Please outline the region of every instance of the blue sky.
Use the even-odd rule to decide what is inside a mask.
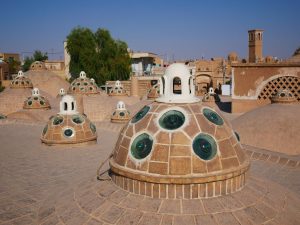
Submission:
[[[154,0],[149,1],[135,0],[55,0],[41,1],[28,0],[24,1],[10,0],[1,2],[0,39],[0,52],[16,52],[20,53],[31,52],[37,49],[49,52],[63,53],[63,41],[73,28],[77,26],[89,27],[94,31],[98,28],[107,28],[115,38],[125,41],[133,51],[148,51],[156,53],[167,59],[194,59],[203,57],[208,58],[221,56],[225,58],[230,51],[236,51],[241,58],[247,57],[248,53],[247,30],[256,28],[264,30],[264,43],[263,54],[276,56],[280,58],[288,58],[300,44],[300,21],[299,17],[300,1],[296,0],[254,0],[250,1],[240,0]],[[51,58],[60,58],[62,54],[50,54]]]

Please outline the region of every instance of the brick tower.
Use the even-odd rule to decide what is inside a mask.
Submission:
[[[262,50],[263,44],[262,46],[263,34],[263,30],[256,29],[254,30],[250,30],[248,31],[249,41],[249,62],[252,63],[258,62],[262,60]]]

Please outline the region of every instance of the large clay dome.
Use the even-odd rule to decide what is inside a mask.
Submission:
[[[300,132],[300,119],[299,121],[300,104],[284,104],[277,103],[273,104],[270,104],[253,110],[246,113],[232,121],[233,128],[239,133],[241,139],[241,143],[264,149],[278,152],[290,155],[300,155],[300,140],[299,136]]]
[[[77,113],[77,107],[75,99],[71,95],[66,95],[62,97],[60,104],[60,112],[56,115],[51,117],[46,125],[43,129],[41,138],[42,142],[50,145],[57,144],[72,144],[87,143],[96,141],[97,137],[96,128],[94,124],[83,114]]]
[[[110,163],[113,181],[119,186],[129,191],[145,195],[150,191],[152,196],[163,198],[181,198],[183,194],[185,198],[191,198],[212,197],[224,194],[232,193],[241,189],[245,183],[245,174],[249,166],[249,162],[236,136],[227,120],[223,118],[220,112],[201,104],[193,95],[179,103],[183,96],[179,96],[173,99],[168,95],[174,91],[166,88],[169,84],[165,82],[165,91],[158,102],[154,102],[143,107],[122,130],[118,140]],[[182,74],[182,94],[185,94],[185,88],[193,88],[184,79],[190,79],[188,70]],[[175,100],[178,103],[167,103],[171,100]],[[181,74],[175,69],[175,75]],[[185,104],[185,100],[190,101]]]

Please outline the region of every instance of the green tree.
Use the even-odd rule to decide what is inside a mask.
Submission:
[[[105,29],[98,29],[94,34],[89,28],[75,27],[67,37],[67,50],[71,57],[70,66],[70,70],[73,79],[77,77],[82,70],[86,72],[90,78],[94,78],[98,85],[104,84],[108,80],[125,80],[129,78],[130,72],[130,64],[131,60],[127,51],[127,45],[125,42],[118,40],[114,40],[111,36],[109,31]]]
[[[296,49],[293,55],[294,56],[298,54],[300,54],[300,47]]]
[[[32,63],[36,61],[44,61],[48,59],[48,57],[47,53],[43,53],[39,50],[35,50],[33,56],[34,57],[26,57],[24,61],[24,63],[22,67],[23,71],[25,72],[29,70]]]

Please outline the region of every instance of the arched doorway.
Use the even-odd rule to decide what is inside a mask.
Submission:
[[[201,96],[207,93],[209,87],[211,86],[212,82],[211,76],[207,74],[199,74],[201,75],[197,75],[195,79],[195,89],[196,95]]]

